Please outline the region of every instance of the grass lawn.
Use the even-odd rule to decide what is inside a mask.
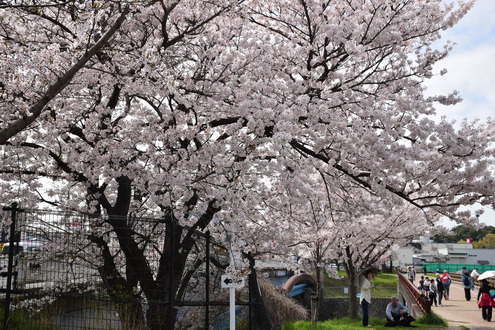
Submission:
[[[282,326],[282,330],[317,330],[334,329],[353,330],[362,328],[362,320],[360,317],[354,320],[350,320],[347,316],[346,318],[334,319],[322,322],[318,322],[313,329],[310,321],[300,321],[287,323]],[[397,275],[384,273],[379,272],[371,282],[374,286],[372,293],[372,297],[389,297],[397,294]],[[323,287],[329,294],[324,296],[339,297],[347,297],[342,293],[335,293],[333,289],[348,287],[348,283],[345,272],[338,272],[339,278],[337,279],[328,277],[325,273]],[[446,329],[448,324],[433,312],[431,314],[423,317],[413,322],[412,325],[422,329]],[[370,323],[374,329],[390,329],[384,326],[386,322],[385,318],[370,318]],[[396,329],[408,329],[410,328],[396,327]]]
[[[397,294],[397,274],[387,274],[379,272],[376,276],[370,283],[375,286],[372,289],[372,296],[376,298],[381,297],[389,297]],[[345,272],[342,271],[337,273],[341,278],[337,279],[328,277],[325,273],[323,287],[324,297],[331,298],[329,297],[339,298],[348,296],[348,294],[345,294],[343,288],[349,286]],[[358,290],[359,293],[359,287]]]
[[[32,314],[24,310],[19,309],[10,313],[8,325],[8,329],[15,330],[44,330],[53,329],[53,326],[47,326],[41,325],[34,319]],[[3,304],[0,308],[0,326],[3,326],[3,321],[4,311]]]
[[[348,318],[343,318],[339,319],[335,319],[322,322],[318,322],[314,328],[311,328],[311,321],[302,321],[287,323],[282,326],[282,330],[321,330],[332,329],[353,330],[363,328],[361,318],[351,320]],[[418,328],[427,329],[444,329],[447,327],[447,323],[443,320],[439,318],[436,314],[433,313],[411,323]],[[370,318],[369,324],[373,325],[373,329],[391,329],[384,326],[386,322],[384,318]],[[394,329],[409,329],[411,328],[397,327]]]

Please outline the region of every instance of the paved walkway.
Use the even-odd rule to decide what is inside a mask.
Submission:
[[[475,290],[471,292],[471,299],[469,302],[465,300],[464,291],[460,284],[455,282],[451,285],[450,292],[450,299],[447,301],[442,301],[442,306],[436,307],[432,305],[432,310],[438,315],[447,321],[449,325],[448,329],[460,329],[483,330],[495,329],[495,309],[494,312],[494,318],[491,322],[483,321],[481,313],[481,309],[478,308],[476,300],[479,288],[475,286]]]

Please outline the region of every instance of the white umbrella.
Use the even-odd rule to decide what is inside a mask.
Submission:
[[[495,277],[495,271],[491,270],[493,271],[486,271],[480,275],[477,279],[477,280],[481,280],[486,279],[491,277]]]

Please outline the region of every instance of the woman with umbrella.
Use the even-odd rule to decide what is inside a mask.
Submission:
[[[362,323],[364,327],[373,327],[369,323],[369,305],[371,301],[371,289],[373,286],[370,282],[373,277],[373,273],[372,269],[369,269],[364,272],[364,277],[362,280],[360,298],[360,302],[362,306],[363,312],[363,318]]]
[[[482,309],[482,318],[486,321],[490,322],[492,318],[492,308],[495,307],[495,302],[490,293],[490,289],[495,291],[494,287],[490,286],[487,279],[482,279],[480,288],[478,294],[477,299],[478,303],[478,307]]]

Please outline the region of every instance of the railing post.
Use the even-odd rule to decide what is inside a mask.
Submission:
[[[11,210],[11,220],[10,229],[8,257],[7,279],[4,312],[3,329],[6,330],[8,329],[8,323],[10,316],[10,306],[11,300],[12,282],[13,270],[14,248],[15,238],[16,220],[16,216],[18,211],[19,211],[17,203],[13,202],[10,208],[4,208],[4,210]]]

